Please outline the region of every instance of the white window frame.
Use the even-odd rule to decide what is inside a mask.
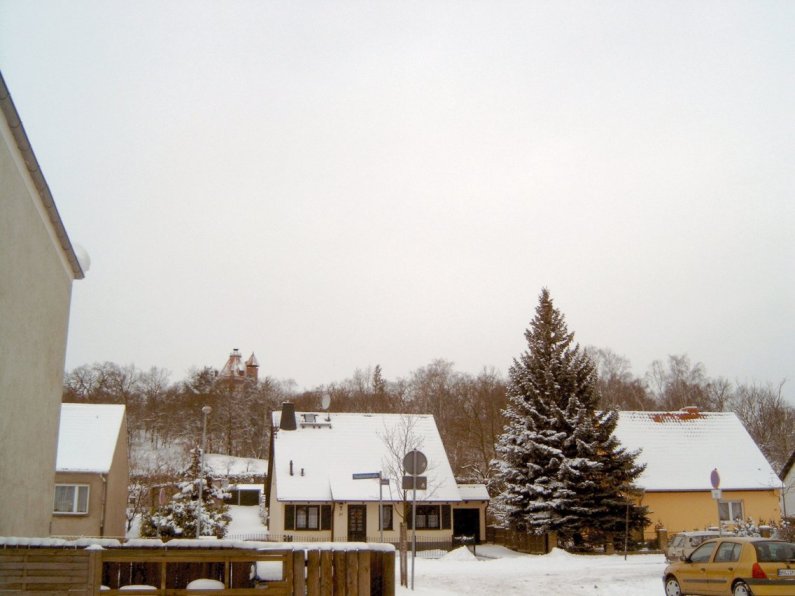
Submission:
[[[744,520],[744,505],[742,500],[730,500],[720,500],[718,504],[720,520],[722,522],[735,522],[737,519]],[[728,517],[724,517],[724,507],[725,507]]]
[[[295,505],[295,530],[319,530],[321,526],[320,516],[321,518],[320,506],[316,505]]]
[[[88,515],[90,496],[90,486],[87,484],[55,484],[55,494],[53,508],[54,513],[60,515]],[[72,489],[71,501],[72,499],[71,509],[67,511],[57,509],[58,501],[58,488],[67,488]],[[85,507],[81,511],[81,503]],[[81,493],[85,495],[81,500]]]

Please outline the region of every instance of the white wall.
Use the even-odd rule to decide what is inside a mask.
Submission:
[[[5,118],[0,114],[0,267],[0,482],[0,536],[48,536],[53,506],[54,477],[67,332],[73,275],[19,152]]]

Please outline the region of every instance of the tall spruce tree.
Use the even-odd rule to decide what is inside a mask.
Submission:
[[[597,412],[596,366],[573,340],[574,334],[568,331],[563,315],[554,306],[548,290],[543,288],[534,318],[525,332],[528,348],[513,364],[509,372],[508,405],[505,411],[506,427],[496,446],[495,470],[503,489],[496,508],[510,527],[537,533],[556,531],[564,540],[591,530],[610,532],[624,529],[628,503],[627,496],[633,492],[633,483],[644,468],[634,463],[635,455],[622,449],[613,434],[618,419],[616,411]],[[642,511],[633,510],[631,518],[636,522],[643,518]]]

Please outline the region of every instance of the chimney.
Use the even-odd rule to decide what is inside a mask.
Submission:
[[[280,429],[287,431],[295,430],[297,429],[294,404],[290,402],[283,402],[282,406],[280,422]]]

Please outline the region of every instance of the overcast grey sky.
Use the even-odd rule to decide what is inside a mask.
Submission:
[[[628,358],[639,375],[655,360],[682,353],[704,363],[708,374],[742,382],[795,382],[795,2],[405,2],[39,2],[0,0],[0,65],[73,242],[85,246],[93,262],[86,278],[74,286],[66,368],[103,360],[168,368],[176,381],[192,366],[222,366],[231,348],[258,354],[264,375],[295,379],[302,388],[340,380],[379,362],[387,379],[397,378],[441,356],[468,373],[492,365],[504,373],[526,346],[523,334],[545,285],[581,344],[608,347]]]

